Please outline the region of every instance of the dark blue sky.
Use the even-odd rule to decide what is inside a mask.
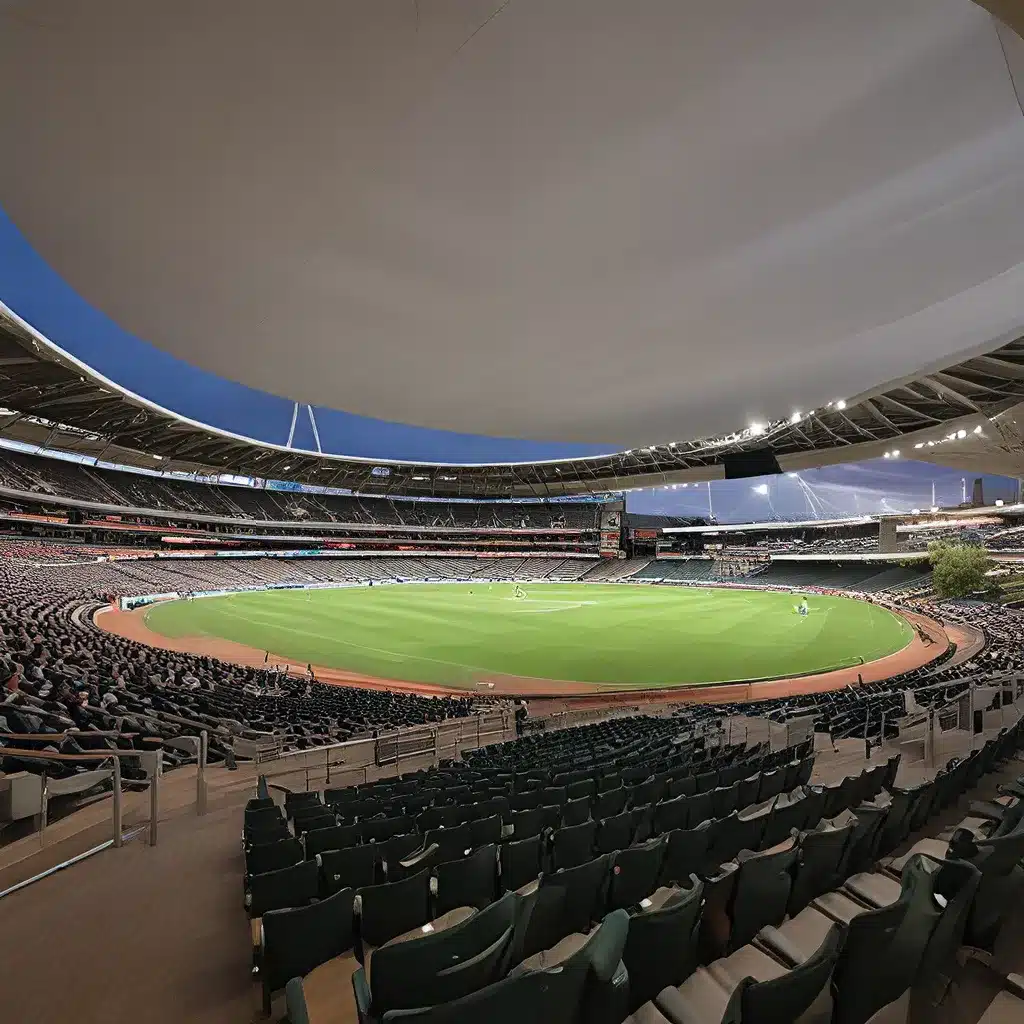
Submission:
[[[944,507],[961,502],[965,483],[967,499],[972,497],[973,482],[977,475],[921,462],[879,459],[818,469],[799,473],[743,480],[716,481],[711,483],[711,507],[719,522],[763,521],[775,518],[794,519],[832,518],[903,511],[931,507],[933,482],[936,503]],[[627,492],[627,510],[655,514],[707,516],[709,512],[708,483]],[[1008,502],[1015,498],[1016,481],[1001,477],[983,476],[984,500],[989,504],[1000,498]]]
[[[291,401],[221,379],[164,353],[126,331],[81,298],[37,254],[8,216],[0,209],[0,300],[45,337],[125,388],[182,415],[225,430],[277,444],[286,444],[294,406]],[[315,418],[324,452],[370,458],[459,463],[536,461],[607,453],[607,446],[539,442],[477,436],[422,428],[316,407]],[[316,450],[308,412],[303,405],[297,418],[293,447]]]

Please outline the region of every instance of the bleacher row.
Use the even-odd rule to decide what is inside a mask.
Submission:
[[[353,998],[360,1022],[559,1021],[602,1024],[769,1024],[830,1019],[838,1024],[865,1024],[876,1012],[914,1000],[924,1011],[963,943],[991,951],[1005,917],[1013,911],[1024,851],[1024,784],[994,804],[975,809],[950,841],[879,862],[942,810],[1015,754],[1024,736],[1019,725],[912,790],[894,786],[898,758],[827,787],[807,785],[812,759],[727,748],[688,762],[665,746],[650,778],[634,783],[625,804],[663,794],[632,820],[638,824],[611,850],[576,845],[568,865],[557,864],[558,835],[592,824],[591,839],[603,832],[596,821],[568,824],[525,839],[518,831],[533,794],[559,799],[563,814],[579,799],[595,801],[638,778],[643,766],[618,767],[613,748],[588,767],[555,776],[543,769],[511,773],[502,796],[489,795],[508,768],[500,750],[497,767],[451,765],[385,786],[330,792],[331,812],[316,794],[286,794],[285,811],[300,841],[267,794],[246,810],[246,840],[250,867],[260,833],[289,831],[295,863],[248,878],[253,913],[261,913],[258,967],[268,1009],[272,992],[287,984],[288,1019],[294,1024],[341,1020]],[[392,882],[386,854],[359,885],[326,878],[312,825],[329,815],[346,821],[326,828],[372,825],[370,850],[388,829],[380,823],[418,806],[428,794],[433,810],[477,806],[483,823],[497,807],[501,830],[461,859],[428,862],[430,817],[415,855],[397,861],[404,875]],[[508,850],[527,842],[545,849],[533,875],[506,873]],[[994,1001],[984,1022],[1016,1019],[1024,1004],[1005,992]],[[585,761],[596,747],[582,728],[575,737]],[[456,789],[466,803],[439,803]],[[286,910],[259,905],[267,899],[285,901]],[[615,775],[620,786],[602,789],[602,781]],[[350,947],[361,965],[351,974]],[[668,795],[678,783],[689,792]],[[729,792],[747,782],[746,794]]]
[[[759,586],[767,585],[849,590],[865,593],[877,593],[900,590],[908,586],[920,584],[923,573],[915,569],[876,563],[858,564],[804,563],[782,561],[765,564],[751,563],[745,576],[741,577]],[[712,583],[726,578],[736,580],[735,564],[730,562],[728,576],[722,572],[722,562],[709,558],[658,559],[642,567],[630,577],[637,580],[679,581]]]
[[[88,466],[75,462],[6,450],[0,453],[0,486],[45,497],[51,495],[131,509],[149,509],[186,515],[190,513],[264,522],[298,521],[470,528],[597,529],[600,504],[592,501],[562,502],[468,502],[424,501],[267,489],[235,485],[220,485]]]

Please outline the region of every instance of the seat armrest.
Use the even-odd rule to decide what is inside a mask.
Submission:
[[[1024,999],[1024,975],[1011,973],[1004,979],[1004,988],[1011,994],[1021,999]]]
[[[977,855],[977,837],[967,829],[956,828],[948,844],[948,855],[955,859],[971,859]]]
[[[1002,820],[1004,814],[1007,808],[1001,805],[988,801],[972,801],[969,806],[969,817],[976,817],[998,822]]]
[[[367,1024],[370,1018],[371,994],[366,979],[366,973],[364,968],[360,967],[352,974],[352,983],[358,1016],[361,1024]]]

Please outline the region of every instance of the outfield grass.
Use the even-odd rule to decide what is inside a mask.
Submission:
[[[388,678],[466,686],[501,675],[643,687],[717,682],[794,675],[840,668],[885,656],[907,646],[913,635],[909,624],[881,607],[846,598],[809,596],[810,614],[802,619],[795,611],[796,596],[782,593],[738,590],[567,584],[524,584],[527,599],[515,599],[512,584],[413,584],[329,590],[256,592],[155,605],[145,616],[150,629],[170,637],[215,635],[294,660]]]

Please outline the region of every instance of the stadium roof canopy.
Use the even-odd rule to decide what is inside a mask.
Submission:
[[[737,1],[716,5],[600,0],[453,0],[449,3],[240,0],[169,5],[149,0],[0,0],[0,129],[8,143],[0,169],[0,203],[37,261],[121,335],[118,349],[95,325],[76,333],[68,296],[41,288],[39,275],[0,267],[11,351],[0,402],[14,412],[3,429],[127,463],[161,454],[166,465],[410,493],[567,493],[717,476],[724,455],[768,446],[787,470],[876,455],[964,430],[999,447],[1007,411],[1024,400],[1024,41],[986,8],[1021,30],[1023,5],[1005,0]],[[177,396],[131,375],[151,346],[201,369],[296,402],[435,432],[432,458],[390,442],[323,445],[344,459],[296,449],[291,431],[275,445],[190,406],[193,390],[182,377]],[[445,456],[446,439],[474,437],[476,458]],[[544,460],[510,457],[528,442],[543,446]]]
[[[988,444],[1006,460],[1015,458],[1024,476],[1024,449],[1004,450],[996,439],[1018,413],[1024,423],[1024,337],[991,353],[851,399],[841,410],[834,404],[807,414],[797,422],[782,420],[758,430],[631,450],[611,456],[540,463],[461,466],[357,460],[259,443],[185,419],[128,392],[49,344],[0,309],[0,436],[28,444],[68,451],[99,460],[165,471],[232,473],[349,488],[366,493],[465,496],[556,496],[724,477],[724,458],[752,450],[770,450],[789,473],[828,464],[891,455],[932,455],[933,462],[974,445]]]

